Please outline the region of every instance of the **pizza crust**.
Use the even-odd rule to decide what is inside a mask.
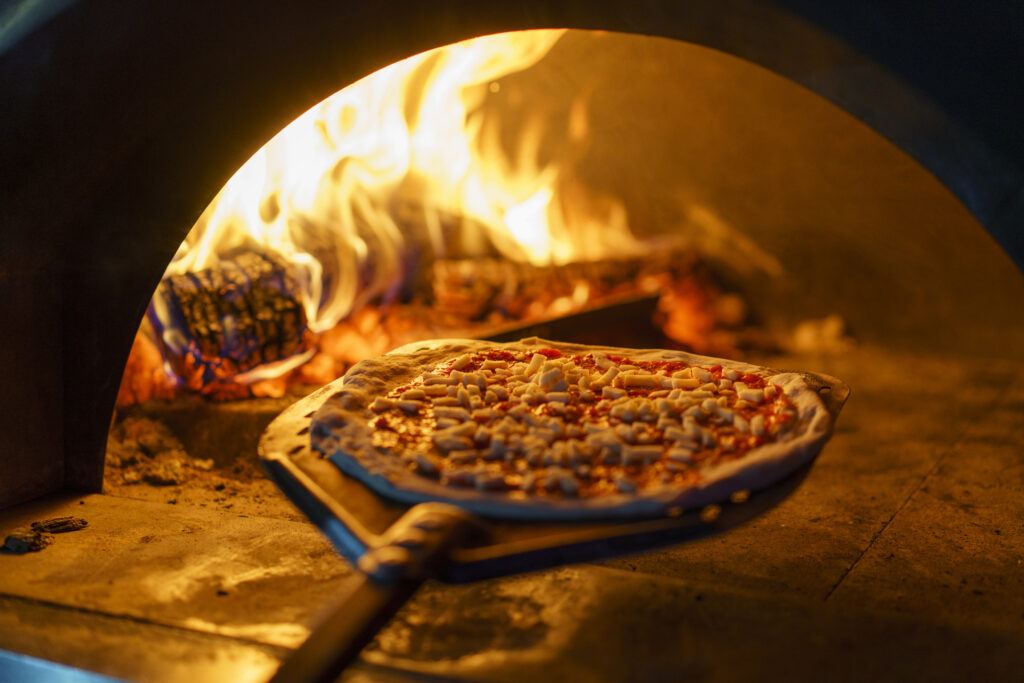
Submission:
[[[657,516],[678,508],[693,508],[721,502],[737,491],[752,491],[767,487],[814,460],[831,434],[834,419],[802,373],[779,372],[740,362],[666,350],[638,350],[568,344],[532,338],[508,345],[474,340],[435,340],[405,345],[385,355],[358,363],[336,383],[341,386],[314,415],[311,430],[311,445],[342,470],[386,498],[409,504],[430,501],[446,501],[485,517],[526,520],[573,520]],[[648,485],[633,493],[617,493],[591,497],[538,497],[519,491],[495,491],[453,487],[417,473],[395,454],[381,452],[373,443],[373,422],[376,416],[369,408],[376,398],[409,383],[438,364],[464,353],[482,352],[497,348],[513,351],[534,351],[548,347],[566,354],[612,353],[636,361],[682,361],[690,365],[713,366],[770,377],[796,409],[795,427],[783,440],[761,445],[737,459],[701,470],[700,482],[683,488],[677,485]]]

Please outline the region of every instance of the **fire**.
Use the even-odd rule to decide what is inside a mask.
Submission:
[[[586,94],[574,98],[563,130],[552,131],[540,107],[526,106],[527,113],[514,121],[491,101],[502,93],[503,78],[541,62],[566,31],[536,30],[481,37],[417,55],[387,67],[339,91],[301,115],[253,155],[226,184],[198,220],[170,263],[149,310],[150,335],[162,350],[170,374],[197,391],[215,381],[247,387],[238,392],[279,393],[284,390],[274,377],[295,370],[307,381],[325,381],[367,353],[379,353],[406,340],[413,315],[384,317],[378,310],[407,295],[410,287],[423,286],[436,262],[487,257],[538,268],[606,259],[641,258],[650,250],[631,233],[624,205],[614,197],[594,196],[576,182],[574,170],[589,140]],[[603,292],[594,282],[570,282],[538,311],[539,301],[526,308],[526,315],[566,313]],[[261,311],[254,311],[253,298],[286,321],[271,331]]]
[[[311,331],[324,332],[368,300],[384,296],[402,280],[406,250],[427,248],[440,257],[453,249],[442,233],[442,222],[453,216],[477,231],[460,236],[461,257],[482,254],[494,249],[507,258],[539,264],[562,263],[638,251],[622,211],[614,210],[569,224],[560,201],[559,183],[566,170],[558,161],[539,162],[544,130],[538,117],[521,131],[518,147],[510,156],[500,147],[500,120],[486,119],[480,112],[489,94],[500,89],[499,78],[537,64],[562,36],[564,30],[541,30],[485,36],[414,56],[385,68],[341,90],[303,114],[253,155],[225,185],[182,244],[165,274],[174,275],[209,268],[242,249],[270,250],[287,261],[300,283],[301,300]],[[420,210],[426,245],[410,244],[416,239],[396,220],[394,208],[398,201]],[[585,131],[579,104],[574,115],[575,142],[584,143]],[[601,225],[601,239],[594,240],[593,224]]]

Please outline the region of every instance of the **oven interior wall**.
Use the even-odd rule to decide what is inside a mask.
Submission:
[[[580,32],[568,32],[538,66],[506,78],[493,109],[501,114],[503,106],[526,120],[545,110],[553,149],[568,145],[563,128],[574,100],[586,101],[591,138],[573,170],[580,183],[597,194],[622,199],[635,234],[642,236],[683,236],[730,271],[745,299],[783,334],[801,321],[839,313],[861,341],[891,348],[980,355],[1013,355],[1024,343],[1017,302],[1024,293],[1024,283],[1015,265],[954,196],[919,164],[854,117],[801,86],[748,62],[705,47],[660,38]],[[520,128],[515,118],[507,127],[512,138]]]

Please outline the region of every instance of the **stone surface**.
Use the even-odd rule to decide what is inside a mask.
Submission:
[[[285,650],[194,631],[17,598],[0,597],[0,649],[18,652],[42,659],[58,659],[61,663],[125,680],[144,680],[151,683],[172,683],[183,681],[198,683],[229,681],[244,683],[264,681],[275,671]],[[67,676],[49,680],[72,680]]]
[[[655,577],[590,566],[582,566],[458,587],[428,587],[412,600],[364,653],[363,664],[447,680],[506,681],[595,681],[874,680],[1013,680],[1024,663],[1024,651],[1019,647],[1024,628],[999,628],[943,619],[923,619],[874,606],[842,605],[798,597],[785,597],[710,584]],[[358,671],[345,680],[365,680]]]
[[[303,641],[321,610],[343,589],[350,570],[312,525],[273,519],[241,517],[187,507],[91,495],[62,501],[42,500],[7,512],[0,522],[0,533],[40,519],[72,513],[89,521],[89,527],[75,533],[56,536],[53,545],[41,552],[24,555],[0,555],[1,593],[195,630],[242,637],[256,642],[292,647]]]
[[[1024,460],[1021,439],[1024,429],[1024,372],[1018,372],[1001,399],[979,419],[972,420],[968,429],[951,443],[911,497],[831,596],[836,602],[885,606],[922,617],[973,621],[1024,627],[1024,484]]]
[[[1024,426],[1024,364],[1010,360],[948,358],[861,347],[840,356],[770,358],[769,365],[822,371],[843,378],[854,390],[830,442],[804,482],[787,501],[747,526],[713,539],[641,555],[462,586],[427,584],[416,594],[343,678],[350,683],[444,679],[495,681],[745,680],[769,677],[790,680],[1013,680],[1024,667],[1024,472],[1020,435]],[[209,671],[235,671],[236,660],[265,676],[313,627],[322,611],[342,595],[351,572],[310,524],[282,518],[239,516],[228,511],[99,495],[39,501],[0,513],[0,532],[69,513],[90,522],[82,531],[56,536],[53,546],[27,556],[0,555],[0,647],[47,655],[61,637],[68,639],[66,661],[146,680],[192,680]],[[176,657],[176,643],[192,643],[201,656],[159,668]],[[170,644],[139,655],[131,646],[166,633]],[[91,643],[90,628],[103,636]]]

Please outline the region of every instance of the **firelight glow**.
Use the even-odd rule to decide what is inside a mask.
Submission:
[[[243,250],[270,251],[288,262],[300,284],[303,309],[314,333],[326,330],[366,303],[396,290],[405,274],[408,251],[428,251],[433,257],[482,255],[495,252],[509,259],[538,265],[567,263],[640,253],[643,246],[631,235],[622,203],[606,198],[588,203],[576,187],[573,206],[564,206],[562,189],[572,171],[570,159],[541,160],[546,124],[539,115],[528,119],[517,132],[513,150],[506,153],[500,123],[481,115],[485,100],[501,90],[498,80],[540,62],[562,36],[565,30],[538,30],[486,36],[420,54],[387,67],[339,91],[299,117],[251,157],[225,185],[181,245],[166,274],[173,275],[209,268]],[[567,131],[571,144],[585,145],[587,134],[585,101],[581,98],[572,106]],[[396,207],[415,209],[417,234],[397,216]],[[461,232],[455,241],[444,227],[455,219]]]

